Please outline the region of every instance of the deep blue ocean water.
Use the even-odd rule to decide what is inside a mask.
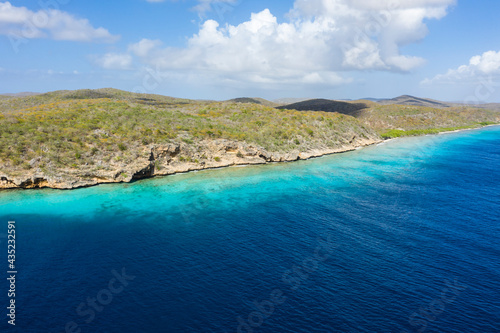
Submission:
[[[16,221],[16,327],[7,324],[8,286],[5,277],[0,284],[2,305],[1,332],[395,332],[500,332],[500,126],[443,135],[400,139],[351,152],[305,161],[239,168],[231,168],[184,174],[126,184],[108,185],[70,191],[38,190],[0,192],[0,230],[1,274],[7,276],[7,221]]]

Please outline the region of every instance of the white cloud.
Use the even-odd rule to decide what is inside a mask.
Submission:
[[[95,29],[87,19],[77,18],[70,14],[59,10],[40,10],[36,12],[30,10],[25,7],[18,7],[14,6],[9,2],[0,2],[0,34],[7,35],[17,39],[48,38],[59,40],[89,42],[114,42],[118,40],[119,36],[112,35],[109,31],[101,27]]]
[[[500,75],[500,51],[488,51],[480,55],[473,56],[469,61],[469,64],[460,66],[456,69],[450,69],[444,74],[440,74],[431,79],[426,79],[421,82],[422,84],[445,83],[457,83],[470,82],[479,79],[483,79],[486,77],[496,76]]]
[[[129,54],[108,53],[100,57],[95,58],[94,61],[97,65],[105,69],[118,70],[126,70],[131,69],[133,60],[132,56]]]
[[[425,21],[429,19],[440,19],[446,15],[448,7],[454,4],[456,0],[382,0],[378,1],[358,0],[296,0],[293,7],[288,14],[286,22],[280,22],[268,9],[252,14],[250,20],[237,25],[221,25],[213,20],[204,21],[198,32],[190,38],[185,48],[164,47],[160,41],[144,39],[128,48],[129,54],[133,55],[143,64],[162,71],[197,71],[225,81],[273,84],[322,84],[337,85],[350,82],[347,73],[351,71],[378,70],[384,71],[407,72],[419,67],[426,61],[422,58],[401,54],[400,50],[402,46],[419,41],[427,35],[428,31]],[[208,0],[200,3],[205,9],[216,1]]]
[[[145,57],[154,49],[162,45],[162,42],[159,40],[152,40],[144,39],[139,42],[135,44],[130,45],[128,49],[130,52],[139,57]]]
[[[481,55],[475,56],[470,59],[470,67],[472,66],[476,68],[480,72],[486,74],[496,74],[500,73],[500,52],[491,51],[487,51]]]

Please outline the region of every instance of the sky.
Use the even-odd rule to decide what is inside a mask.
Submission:
[[[500,0],[273,0],[137,0],[104,1],[86,0],[0,1],[0,93],[35,92],[111,87],[135,92],[159,94],[184,98],[221,100],[238,97],[260,97],[272,100],[285,97],[342,99],[377,98],[390,98],[405,94],[442,100],[470,103],[500,102]]]

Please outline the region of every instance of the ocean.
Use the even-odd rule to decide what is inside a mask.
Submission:
[[[500,126],[433,136],[398,139],[350,152],[304,161],[194,172],[124,184],[107,185],[68,191],[49,189],[0,191],[0,247],[4,277],[0,285],[2,305],[1,332],[246,332],[347,332],[406,332],[500,332]],[[11,285],[7,254],[9,221],[15,221],[15,296],[8,296]],[[15,326],[9,324],[9,305],[15,299]]]

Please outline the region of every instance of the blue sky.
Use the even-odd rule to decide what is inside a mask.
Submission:
[[[500,102],[500,1],[446,0],[296,0],[267,2],[258,0],[125,0],[117,1],[27,0],[21,1],[0,2],[0,93],[28,91],[44,92],[53,90],[112,87],[132,91],[202,99],[225,99],[244,96],[252,96],[273,99],[283,97],[319,97],[337,99],[354,99],[366,97],[393,97],[406,94],[451,101],[474,102]]]

